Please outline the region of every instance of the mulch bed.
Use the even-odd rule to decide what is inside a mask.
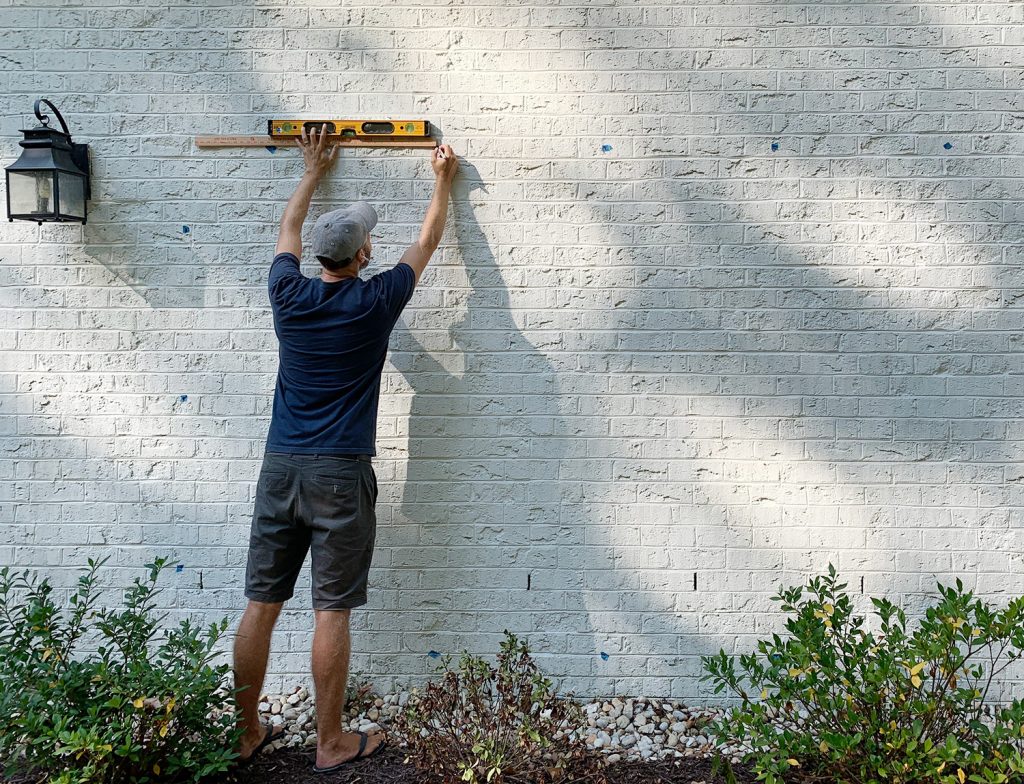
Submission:
[[[314,753],[307,750],[284,749],[263,755],[228,774],[205,780],[204,784],[452,784],[433,774],[416,770],[413,765],[404,763],[404,752],[394,748],[388,748],[373,757],[351,763],[341,771],[331,774],[317,774],[313,772]],[[623,760],[607,767],[608,784],[725,784],[724,777],[713,774],[710,759],[683,758],[676,760],[650,762]],[[736,784],[755,784],[757,778],[747,767],[735,766]],[[12,781],[0,776],[0,782],[11,784],[38,784],[38,778],[15,777]],[[568,780],[562,784],[574,784]]]
[[[332,774],[314,774],[313,769],[313,752],[285,749],[261,756],[230,775],[210,780],[209,784],[448,784],[436,775],[418,771],[410,764],[405,764],[403,750],[388,748],[371,758],[351,763],[342,771]],[[709,784],[724,784],[724,777],[712,775],[711,761],[706,759],[684,758],[678,760],[649,762],[623,760],[610,766],[607,771],[609,784],[690,784],[702,782]],[[737,784],[753,784],[756,779],[749,769],[735,768]]]

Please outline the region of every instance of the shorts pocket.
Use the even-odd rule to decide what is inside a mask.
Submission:
[[[310,482],[323,488],[330,487],[333,493],[339,495],[348,495],[355,496],[359,483],[358,479],[347,477],[342,478],[326,476],[316,475],[309,478]]]
[[[288,473],[280,472],[261,472],[258,479],[257,486],[257,490],[261,489],[268,490],[281,490],[285,489],[290,485],[291,479]]]
[[[358,479],[330,477],[321,477],[317,479],[303,479],[303,506],[308,516],[308,524],[312,529],[331,532],[331,545],[344,550],[361,548],[366,533],[363,529],[363,520],[360,483]]]

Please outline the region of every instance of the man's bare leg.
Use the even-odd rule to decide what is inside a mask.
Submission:
[[[242,759],[247,759],[264,738],[266,730],[259,722],[258,706],[265,676],[273,629],[284,603],[265,603],[250,600],[240,622],[234,645],[234,675],[236,688],[246,687],[236,696],[241,715],[240,722],[243,732],[238,751]]]
[[[343,732],[341,719],[345,701],[350,654],[349,609],[337,610],[316,610],[312,655],[312,668],[314,680],[317,717],[317,767],[329,767],[353,759],[358,753],[360,737],[355,732]],[[383,734],[371,732],[363,754],[367,755],[383,742]]]

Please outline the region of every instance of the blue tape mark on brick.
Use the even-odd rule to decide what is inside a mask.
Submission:
[[[184,569],[184,565],[180,564],[178,564],[175,569],[176,573],[182,573]]]
[[[439,658],[441,654],[434,650],[432,650],[428,652],[428,656],[432,658]]]
[[[606,661],[610,658],[608,653],[601,651],[600,654],[601,658]]]
[[[612,146],[609,144],[603,144],[601,148],[602,152],[608,153],[607,152],[612,152]]]
[[[948,142],[947,142],[943,144],[944,149],[948,150],[953,148],[951,147],[953,147],[952,143]]]
[[[776,152],[779,148],[779,144],[777,142],[773,142],[772,144],[771,142],[771,150]]]
[[[269,145],[265,148],[272,154],[276,153],[277,147],[275,146]]]
[[[182,228],[182,233],[185,234],[189,234],[190,232],[190,227],[187,225],[183,225]]]
[[[188,400],[188,394],[184,394],[180,396],[179,400],[182,402],[187,402]]]

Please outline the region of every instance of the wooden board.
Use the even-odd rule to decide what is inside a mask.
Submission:
[[[195,145],[201,149],[240,147],[281,147],[294,146],[298,144],[290,139],[276,139],[267,135],[219,135],[215,136],[195,136]],[[432,149],[438,145],[434,139],[413,139],[397,137],[382,137],[378,139],[352,139],[328,136],[328,141],[342,147],[414,148],[421,149]]]

